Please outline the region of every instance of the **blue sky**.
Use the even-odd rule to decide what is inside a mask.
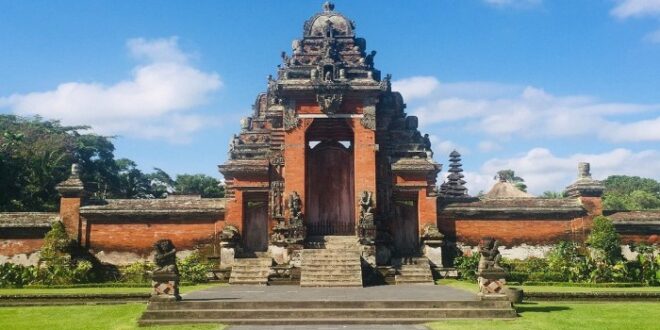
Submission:
[[[419,116],[423,132],[431,134],[436,161],[444,164],[453,147],[463,153],[466,175],[472,193],[490,188],[496,170],[510,167],[526,179],[532,193],[561,189],[574,179],[578,161],[590,161],[596,179],[619,173],[660,178],[660,0],[587,0],[581,1],[503,0],[343,1],[335,1],[336,9],[356,21],[358,35],[367,39],[367,48],[377,50],[376,65],[382,72],[393,74],[394,85],[405,97],[409,114]],[[228,140],[238,130],[240,117],[248,115],[257,94],[266,88],[266,76],[275,72],[281,50],[290,51],[291,40],[301,37],[303,22],[319,10],[323,1],[12,1],[0,0],[0,112],[62,120],[66,124],[90,124],[97,133],[115,135],[116,156],[135,159],[146,172],[157,166],[171,173],[203,173],[220,177],[215,167],[226,160]]]

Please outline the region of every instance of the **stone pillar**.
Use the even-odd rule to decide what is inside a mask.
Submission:
[[[602,214],[603,210],[602,199],[602,195],[604,191],[604,185],[600,181],[592,179],[590,171],[590,164],[585,162],[580,162],[578,165],[578,176],[577,180],[566,188],[564,193],[566,196],[578,199],[587,212],[587,215],[576,221],[572,229],[576,239],[585,239],[593,224],[593,218]]]
[[[428,259],[430,263],[433,268],[443,268],[442,255],[442,248],[444,244],[444,236],[439,230],[436,224],[430,224],[425,227],[422,234],[423,253]]]
[[[57,185],[56,188],[60,195],[60,217],[70,238],[74,239],[80,244],[82,240],[82,226],[80,212],[81,201],[84,194],[84,188],[83,183],[80,179],[79,167],[78,164],[73,164],[71,168],[71,173],[68,179]]]

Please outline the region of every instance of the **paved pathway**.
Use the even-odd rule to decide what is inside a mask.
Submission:
[[[479,300],[475,293],[440,285],[408,284],[410,285],[388,285],[359,288],[313,288],[288,285],[274,286],[253,286],[249,285],[243,286],[219,286],[182,295],[184,300],[233,300],[256,301],[470,301]]]
[[[233,330],[382,330],[426,330],[427,328],[422,325],[311,325],[289,326],[253,326],[245,325],[243,326],[231,326],[226,329]]]

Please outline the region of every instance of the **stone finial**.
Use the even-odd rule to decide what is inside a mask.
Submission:
[[[578,165],[578,178],[580,179],[587,178],[591,178],[590,168],[590,164],[586,162],[579,162]]]
[[[331,1],[327,1],[323,4],[323,8],[324,12],[329,12],[334,11],[335,6],[334,3],[330,2]]]
[[[578,165],[578,177],[576,181],[570,185],[565,189],[565,195],[572,197],[598,197],[602,196],[604,189],[604,185],[600,181],[592,179],[590,171],[590,164],[586,162],[579,162]]]
[[[80,178],[80,171],[78,163],[74,163],[71,167],[71,171],[70,175],[68,179],[60,183],[56,186],[56,190],[59,192],[62,197],[78,197],[82,196],[84,191],[84,187],[83,183]]]

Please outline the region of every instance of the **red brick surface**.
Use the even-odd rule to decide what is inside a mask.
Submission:
[[[20,239],[4,239],[0,240],[0,255],[11,257],[12,256],[22,254],[30,254],[39,251],[43,244],[43,238],[22,238]]]

